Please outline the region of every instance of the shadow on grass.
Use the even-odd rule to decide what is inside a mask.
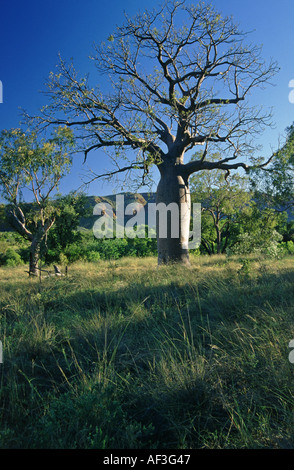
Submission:
[[[294,304],[294,270],[278,274],[266,273],[245,278],[238,274],[224,271],[222,275],[202,277],[194,270],[187,279],[180,276],[159,279],[159,283],[138,277],[125,287],[106,289],[102,286],[90,287],[77,286],[76,279],[53,282],[39,291],[35,285],[31,297],[24,300],[17,315],[13,316],[13,327],[10,332],[10,351],[1,370],[1,405],[4,410],[1,423],[9,431],[2,446],[29,446],[29,429],[34,427],[34,419],[41,427],[38,432],[42,435],[42,419],[51,431],[60,426],[61,434],[74,427],[72,420],[79,419],[78,427],[88,429],[89,436],[79,445],[90,446],[90,431],[95,434],[94,445],[115,448],[118,424],[116,414],[121,415],[124,428],[133,425],[137,438],[133,440],[135,446],[155,448],[226,447],[270,447],[280,442],[277,436],[283,432],[285,441],[291,446],[290,430],[293,423],[289,414],[293,404],[289,397],[289,378],[291,371],[288,362],[276,354],[284,336],[294,334],[289,327]],[[109,384],[114,387],[103,405],[103,423],[99,425],[98,402],[92,399],[92,388],[98,384],[101,390],[108,390]],[[64,399],[54,425],[51,403],[57,404],[69,392],[69,398]],[[96,423],[110,439],[104,441],[92,427]],[[60,437],[49,445],[57,447],[68,442]],[[88,417],[78,409],[86,404],[90,406]],[[80,404],[70,413],[72,403],[76,398]],[[6,315],[6,322],[12,319],[13,309]],[[112,426],[106,425],[106,417],[113,420]],[[41,442],[35,433],[34,447]],[[120,445],[127,448],[127,437]],[[62,425],[62,420],[69,423],[67,428]],[[277,335],[273,340],[268,334]]]

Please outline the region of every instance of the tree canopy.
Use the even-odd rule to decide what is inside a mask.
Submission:
[[[114,168],[96,177],[107,176],[134,169],[142,169],[143,180],[147,176],[150,165],[156,164],[161,171],[165,163],[177,157],[182,164],[184,152],[202,145],[204,150],[201,159],[186,164],[184,169],[187,175],[199,170],[215,167],[227,170],[240,166],[247,168],[246,163],[238,161],[238,157],[251,154],[254,147],[252,140],[269,122],[269,114],[254,106],[250,106],[247,97],[255,87],[263,87],[278,70],[275,62],[265,63],[261,56],[261,47],[246,44],[247,34],[240,31],[231,18],[223,18],[213,7],[202,2],[195,6],[183,1],[169,0],[156,11],[146,11],[132,18],[126,17],[125,23],[117,28],[104,43],[96,46],[93,57],[98,73],[96,86],[92,86],[88,77],[79,77],[73,63],[68,64],[61,58],[57,74],[51,73],[48,83],[48,95],[51,101],[44,107],[40,119],[43,124],[56,123],[74,127],[81,140],[81,148],[86,156],[95,149],[110,151]],[[216,163],[208,160],[207,145],[221,145],[223,157]],[[103,83],[108,80],[109,86],[103,90]]]
[[[169,204],[174,203],[179,207],[177,223],[179,227],[177,239],[172,236],[172,219],[167,222],[166,237],[159,236],[160,216],[157,221],[158,263],[179,261],[189,263],[188,249],[190,212],[189,176],[197,171],[219,169],[227,171],[242,168],[246,171],[253,167],[266,165],[270,159],[266,161],[254,155],[255,145],[254,139],[270,122],[270,113],[250,103],[249,93],[257,87],[262,87],[269,82],[278,69],[275,62],[266,63],[262,56],[260,47],[247,43],[247,34],[241,31],[231,18],[221,16],[211,5],[201,2],[196,5],[190,4],[186,1],[168,0],[156,10],[139,13],[133,18],[126,16],[125,22],[114,31],[103,44],[95,46],[93,58],[98,74],[95,82],[88,76],[80,77],[73,64],[61,59],[58,72],[50,75],[47,92],[49,100],[37,120],[43,126],[62,125],[73,129],[86,159],[89,153],[95,150],[103,150],[108,153],[113,166],[99,174],[93,172],[91,180],[128,173],[134,170],[141,170],[141,183],[146,184],[150,176],[150,168],[155,165],[159,169],[160,177],[157,189],[157,203]],[[196,148],[200,150],[199,159],[185,161],[185,155]],[[218,161],[208,158],[217,149],[222,157]]]
[[[19,234],[31,242],[30,273],[36,273],[40,249],[40,244],[54,223],[56,215],[56,208],[50,202],[53,191],[57,189],[61,178],[71,169],[71,148],[74,142],[71,130],[65,127],[60,127],[54,130],[50,138],[40,138],[34,130],[25,132],[21,129],[3,130],[0,136],[0,190],[4,198],[8,201],[7,212],[8,221]],[[33,204],[29,213],[25,213],[23,201],[23,191],[29,191],[33,200]]]
[[[288,210],[293,212],[294,208],[294,123],[286,129],[286,138],[284,143],[273,156],[271,165],[267,168],[261,174],[258,169],[252,172],[252,186],[261,200],[263,204],[274,208],[277,210]]]
[[[216,169],[208,172],[199,172],[191,177],[190,186],[193,201],[201,201],[202,212],[201,231],[201,242],[206,251],[210,254],[216,253],[223,253],[230,244],[231,236],[234,231],[235,226],[239,224],[240,218],[240,213],[247,211],[250,207],[253,194],[249,190],[249,178],[242,176],[237,173],[231,174],[228,179],[222,170]],[[219,160],[220,154],[212,155],[211,159]]]

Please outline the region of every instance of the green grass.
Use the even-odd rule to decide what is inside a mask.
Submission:
[[[125,258],[115,261],[101,261],[97,263],[77,263],[69,267],[68,277],[43,279],[27,278],[23,267],[0,268],[0,339],[3,344],[3,362],[0,366],[0,448],[79,448],[120,449],[267,448],[294,448],[293,387],[294,365],[289,362],[289,343],[294,337],[294,268],[293,257],[272,261],[252,258],[248,261],[216,257],[192,257],[192,267],[188,270],[181,267],[163,267],[157,270],[155,258]]]

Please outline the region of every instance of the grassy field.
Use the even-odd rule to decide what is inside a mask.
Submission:
[[[192,257],[192,267],[188,270],[177,267],[156,268],[156,258],[130,259],[92,263],[78,263],[70,266],[67,278],[27,278],[24,267],[0,268],[0,339],[3,344],[3,362],[0,366],[0,448],[194,449],[201,448],[294,448],[294,394],[293,390],[294,366],[289,360],[289,343],[294,337],[294,259],[268,260],[254,259],[244,260],[215,257]]]

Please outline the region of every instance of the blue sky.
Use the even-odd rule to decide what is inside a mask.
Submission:
[[[124,10],[131,16],[138,11],[155,7],[162,2],[158,0],[71,0],[49,0],[45,1],[35,0],[1,0],[0,9],[0,79],[3,85],[3,103],[0,103],[0,130],[18,126],[21,119],[20,108],[25,109],[30,114],[37,114],[41,106],[46,103],[46,97],[40,92],[45,90],[44,84],[50,72],[55,70],[59,53],[66,59],[73,58],[77,69],[83,74],[88,72],[90,63],[88,58],[92,51],[93,44],[105,40],[111,33],[117,24],[121,24],[124,19]],[[261,92],[255,94],[256,104],[262,104],[266,107],[273,107],[274,119],[277,128],[266,132],[261,136],[260,143],[264,144],[265,155],[270,154],[271,148],[277,148],[279,136],[284,136],[285,128],[294,122],[294,104],[289,103],[289,83],[294,77],[294,0],[248,0],[244,1],[234,0],[212,0],[211,2],[223,15],[232,15],[243,31],[252,31],[250,38],[253,43],[263,44],[263,55],[265,59],[272,57],[277,60],[281,69],[273,81],[275,86],[269,86]],[[82,156],[77,156],[74,161],[73,170],[61,185],[61,191],[65,193],[80,186],[82,176],[88,169],[82,165]],[[96,171],[107,168],[107,157],[101,152],[89,157],[88,166]],[[88,194],[107,195],[117,189],[108,183],[97,182],[89,187]]]

